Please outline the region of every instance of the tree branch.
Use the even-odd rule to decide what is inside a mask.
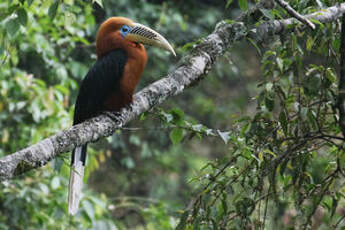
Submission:
[[[283,0],[276,0],[277,3],[288,12],[291,16],[296,18],[297,19],[301,22],[307,25],[313,29],[313,30],[315,29],[315,25],[309,20],[294,10],[288,3]]]
[[[284,31],[292,30],[291,25],[299,22],[293,19],[277,20],[270,22],[265,22],[248,32],[249,29],[241,22],[230,24],[223,22],[218,23],[213,33],[209,35],[199,44],[180,62],[181,64],[172,72],[168,76],[157,81],[135,94],[133,103],[126,108],[122,109],[120,113],[108,113],[99,116],[60,132],[31,146],[19,151],[1,158],[0,161],[0,181],[8,179],[21,174],[35,168],[43,166],[49,161],[60,154],[71,150],[75,147],[88,142],[94,142],[103,137],[109,136],[117,129],[122,127],[130,121],[134,119],[144,112],[161,103],[170,97],[179,94],[183,92],[185,88],[190,87],[202,79],[208,73],[216,59],[220,56],[237,41],[241,40],[249,36],[253,38],[257,41],[262,41],[267,38]],[[345,3],[343,3],[306,16],[308,18],[313,18],[323,23],[333,21],[341,17],[345,10]]]
[[[266,40],[276,34],[281,34],[285,31],[292,30],[291,27],[295,24],[300,24],[300,22],[294,18],[287,19],[281,20],[276,20],[263,23],[248,32],[248,36],[257,42],[262,42]],[[338,19],[342,16],[345,11],[345,3],[337,4],[337,5],[303,16],[308,19],[313,19],[322,23],[326,23],[334,21]],[[299,29],[301,30],[305,29],[305,27]]]

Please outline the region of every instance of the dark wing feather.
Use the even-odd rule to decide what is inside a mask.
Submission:
[[[82,122],[96,115],[105,109],[104,104],[108,97],[113,93],[120,89],[120,81],[122,77],[126,61],[126,53],[122,50],[115,50],[98,60],[88,73],[82,82],[77,99],[75,107],[74,120],[74,125]],[[85,164],[87,149],[87,144],[73,149],[71,163],[72,167],[70,173],[69,196],[69,214],[70,212],[73,216],[77,211],[79,203]]]
[[[122,77],[125,64],[127,59],[126,54],[124,50],[119,49],[111,52],[97,61],[94,65],[90,70],[82,82],[77,99],[75,106],[74,120],[73,125],[77,124],[97,115],[102,111],[104,111],[104,103],[109,96],[113,93],[119,90],[120,85],[120,81]]]

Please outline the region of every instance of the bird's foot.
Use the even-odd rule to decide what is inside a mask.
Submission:
[[[120,117],[120,114],[122,113],[118,112],[106,111],[101,114],[103,114],[110,118],[110,119],[114,121],[118,121]]]

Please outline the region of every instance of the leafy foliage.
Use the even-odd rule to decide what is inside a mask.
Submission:
[[[316,32],[291,34],[276,39],[276,41],[266,46],[262,59],[262,71],[265,79],[258,85],[260,89],[256,97],[257,105],[256,111],[251,118],[240,118],[234,124],[229,143],[230,150],[223,159],[207,164],[195,180],[203,184],[195,199],[192,199],[192,207],[186,210],[180,221],[181,229],[219,229],[243,229],[270,226],[286,228],[306,229],[310,227],[328,229],[339,225],[343,218],[342,209],[344,194],[342,189],[344,160],[343,137],[340,130],[337,112],[337,99],[338,89],[336,71],[340,55],[334,44],[338,44],[340,37],[339,27],[334,24],[320,26]]]

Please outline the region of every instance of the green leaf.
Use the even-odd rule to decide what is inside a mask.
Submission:
[[[51,184],[52,189],[54,189],[54,190],[58,188],[60,185],[60,180],[58,176],[56,176],[52,179]]]
[[[252,38],[247,38],[250,43],[255,47],[260,56],[262,56],[262,55],[261,51],[259,47],[256,43],[256,42],[251,39]]]
[[[332,42],[333,43],[331,43],[334,50],[339,50],[340,49],[341,41],[339,38],[335,38]]]
[[[47,185],[42,183],[40,183],[39,186],[44,195],[48,195],[49,193],[49,189]]]
[[[229,131],[223,132],[219,130],[217,130],[217,132],[222,139],[225,143],[226,144],[227,144],[230,138],[230,133]]]
[[[24,8],[20,8],[17,12],[19,23],[23,25],[24,26],[28,25],[27,24],[27,13],[25,9]]]
[[[246,11],[248,8],[248,4],[247,0],[239,0],[239,4],[240,8],[242,11]]]
[[[82,202],[83,206],[83,207],[88,217],[92,220],[94,220],[94,213],[95,215],[94,209],[92,205],[89,201],[85,200]]]
[[[288,122],[287,117],[284,111],[281,111],[279,115],[279,121],[282,127],[283,131],[285,135],[288,135]]]
[[[309,35],[306,43],[306,48],[309,52],[310,51],[314,43],[314,41],[312,37],[310,36]]]
[[[55,88],[56,89],[62,93],[66,95],[69,93],[69,89],[62,85],[56,85]]]
[[[273,102],[275,102],[274,99],[273,99],[267,95],[265,97],[265,104],[266,108],[270,111],[272,111],[274,108],[275,103]]]
[[[224,7],[228,8],[233,1],[234,0],[227,0],[226,6]]]
[[[142,121],[146,119],[148,115],[148,112],[145,112],[141,114],[139,119],[141,120],[139,121]]]
[[[9,20],[8,20],[5,26],[6,29],[10,37],[12,37],[16,34],[20,27],[20,25],[18,21],[18,18],[13,18]]]
[[[271,14],[270,10],[266,9],[260,9],[260,10],[265,16],[271,20],[272,20],[276,19],[273,17],[275,16]]]
[[[101,0],[93,0],[92,3],[96,3],[97,4],[102,8],[104,8],[103,3],[103,1]]]
[[[191,42],[187,43],[181,48],[183,52],[186,52],[192,49],[196,44],[195,42]]]
[[[323,23],[313,18],[308,18],[310,21],[316,24],[319,24],[321,29],[325,28],[324,27]]]
[[[269,92],[271,92],[273,87],[273,83],[272,82],[268,82],[266,85],[266,90]]]
[[[35,215],[39,221],[40,219],[40,221],[45,223],[49,222],[49,215],[48,215],[42,211],[38,211],[40,212],[36,212]]]
[[[48,16],[52,19],[54,19],[56,15],[59,4],[59,1],[56,1],[52,4],[51,4],[48,10]]]
[[[174,145],[179,143],[182,140],[183,136],[183,130],[179,128],[175,128],[170,132],[170,136],[169,134],[171,140]]]
[[[337,80],[337,76],[336,76],[331,68],[327,68],[326,71],[326,76],[329,81],[333,83],[335,83]]]
[[[174,108],[168,112],[173,115],[174,121],[177,124],[182,124],[182,122],[184,119],[184,111],[178,108]]]
[[[64,16],[65,20],[65,26],[71,26],[75,21],[76,23],[77,18],[76,20],[76,15],[74,13],[70,12],[65,12]]]
[[[188,217],[189,215],[189,211],[184,211],[180,219],[180,221],[178,225],[175,230],[184,230],[186,226]]]
[[[276,60],[278,67],[279,68],[282,73],[283,71],[283,60],[281,58],[277,57]]]

